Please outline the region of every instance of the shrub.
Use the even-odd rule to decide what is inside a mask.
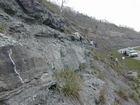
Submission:
[[[81,103],[82,102],[80,98],[80,94],[79,93],[82,89],[80,85],[82,82],[79,75],[74,72],[75,71],[69,70],[61,70],[61,71],[56,73],[56,77],[58,81],[58,88],[60,92],[61,92],[71,100],[73,100],[77,101]]]
[[[104,92],[105,91],[100,91],[100,100],[104,105],[106,102],[106,96]]]

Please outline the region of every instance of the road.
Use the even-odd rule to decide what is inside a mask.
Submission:
[[[140,60],[140,51],[136,50],[138,54],[138,57],[134,57],[133,59],[135,59]],[[125,48],[123,49],[119,49],[118,52],[121,53],[121,50],[124,50],[129,48]],[[139,47],[140,47],[140,46],[135,46],[137,47],[130,47],[133,49]]]
[[[138,56],[138,57],[133,58],[139,60],[140,60],[140,51],[137,50]]]

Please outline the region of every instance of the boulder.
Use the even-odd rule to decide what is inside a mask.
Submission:
[[[138,79],[138,73],[135,71],[128,71],[130,72],[125,72],[124,75],[126,78],[133,80],[134,79]]]

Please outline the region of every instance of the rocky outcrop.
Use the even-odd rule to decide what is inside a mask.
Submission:
[[[34,20],[32,18],[36,19],[40,24],[43,24],[49,26],[54,29],[58,30],[62,32],[67,28],[69,28],[69,23],[62,17],[58,15],[52,13],[48,10],[44,8],[35,0],[8,0],[4,1],[6,0],[1,0],[0,3],[1,7],[6,13],[10,14],[14,15],[12,14],[18,15],[22,17],[24,18],[25,16],[26,18],[25,17],[26,20],[24,21],[29,22],[30,20]],[[23,15],[25,15],[24,17],[21,15],[24,13],[26,13]],[[18,8],[19,10],[16,9]],[[29,16],[31,17],[28,17]]]
[[[82,89],[80,93],[81,100],[83,105],[99,105],[103,104],[100,98],[101,94],[100,92],[103,91],[106,93],[106,105],[114,104],[116,97],[118,97],[117,93],[114,92],[114,90],[119,89],[121,86],[127,88],[125,89],[130,91],[129,86],[122,81],[115,71],[110,68],[105,68],[104,65],[93,59],[90,53],[92,47],[88,44],[87,40],[83,39],[82,43],[74,38],[73,35],[59,32],[64,30],[69,24],[63,18],[50,12],[42,7],[36,0],[0,0],[0,22],[6,26],[7,33],[5,34],[0,33],[0,96],[0,104],[5,105],[37,105],[41,104],[46,105],[61,105],[63,104],[68,105],[72,105],[76,103],[71,101],[63,94],[56,93],[53,89],[56,85],[57,81],[55,75],[57,71],[66,69],[73,70],[79,74],[83,82]],[[99,68],[105,75],[105,80],[101,80],[99,77],[99,71],[92,68],[93,64],[99,67]],[[129,99],[130,103],[123,100],[123,104],[126,105],[130,104],[135,105],[137,104],[133,100]],[[116,81],[117,86],[113,84],[112,80]],[[76,105],[82,104],[77,102]],[[96,74],[92,73],[96,70]],[[39,25],[40,22],[44,24]]]
[[[55,92],[52,88],[57,82],[55,78],[55,72],[58,70],[64,69],[65,67],[71,70],[76,70],[80,75],[84,83],[82,87],[81,95],[81,99],[84,105],[93,105],[102,104],[100,97],[100,91],[104,91],[106,95],[105,94],[106,100],[106,105],[110,104],[115,102],[115,98],[119,96],[113,91],[120,87],[114,85],[111,81],[116,79],[118,84],[124,84],[122,86],[129,89],[122,81],[118,79],[117,73],[112,70],[108,71],[109,69],[104,68],[104,64],[98,64],[98,62],[94,60],[88,52],[90,52],[90,46],[87,46],[87,44],[82,43],[82,46],[80,41],[72,41],[68,39],[61,39],[48,36],[44,37],[44,35],[39,37],[23,39],[18,40],[2,34],[0,34],[1,45],[0,49],[2,53],[0,55],[1,60],[0,67],[1,67],[0,72],[1,72],[0,85],[1,92],[0,93],[0,100],[3,104],[18,105],[29,105],[42,104],[47,105],[45,104],[51,105],[53,104],[58,105],[62,104],[73,105],[73,103],[69,99],[64,96],[60,94],[55,93]],[[108,78],[107,80],[107,84],[102,80],[98,78],[98,70],[96,75],[92,74],[93,70],[90,68],[94,64],[100,66],[100,70],[104,71]],[[87,67],[85,71],[84,68],[80,68],[81,65],[85,65]],[[136,105],[135,102],[131,100],[132,105]],[[75,104],[80,105],[79,102]],[[52,33],[53,36],[53,30]]]
[[[81,64],[85,64],[85,48],[81,48],[80,44],[76,46],[66,39],[65,42],[61,42],[61,40],[52,38],[45,38],[40,36],[33,40],[32,39],[24,41],[22,39],[18,41],[16,41],[16,39],[10,37],[3,34],[0,34],[1,46],[0,51],[2,52],[0,55],[1,60],[0,73],[1,78],[0,81],[0,89],[1,93],[0,96],[0,100],[2,101],[9,100],[5,102],[8,103],[12,103],[12,105],[19,104],[22,100],[26,105],[31,104],[28,99],[32,100],[33,101],[36,97],[38,101],[39,103],[41,99],[44,97],[46,96],[47,92],[44,93],[45,89],[40,91],[40,88],[45,87],[43,88],[47,89],[52,85],[56,83],[55,79],[54,74],[56,70],[60,70],[66,68],[68,68],[72,70],[79,70],[79,68]],[[21,100],[17,100],[16,94],[21,94]],[[28,90],[29,93],[26,93],[25,90]],[[26,98],[23,101],[22,97]],[[39,97],[43,97],[40,99]],[[36,100],[35,103],[37,103],[37,102]],[[33,90],[31,88],[32,86]]]
[[[139,79],[138,78],[138,73],[135,71],[127,71],[129,72],[125,72],[123,75],[127,78],[131,80]]]

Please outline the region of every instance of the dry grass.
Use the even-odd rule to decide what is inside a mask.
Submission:
[[[106,102],[106,96],[104,92],[105,91],[100,91],[100,100],[102,104],[105,104]]]
[[[101,80],[105,80],[105,76],[103,72],[101,70],[97,70],[99,71],[99,77]]]
[[[91,53],[94,59],[96,60],[100,60],[101,62],[105,62],[105,54],[99,52],[98,49],[95,49],[93,48]]]
[[[0,24],[0,32],[4,34],[6,34],[7,33],[6,26],[2,24]]]
[[[138,97],[136,97],[134,93],[130,94],[129,97],[135,101],[138,105],[140,105],[140,101]]]
[[[44,7],[48,9],[52,12],[55,13],[54,9],[48,4],[51,3],[46,0],[38,0],[39,3]]]
[[[126,100],[127,102],[129,97],[129,96],[126,90],[122,89],[120,89],[116,91],[122,99]]]
[[[56,73],[56,77],[58,81],[58,84],[60,92],[61,92],[67,97],[71,100],[74,101],[81,103],[82,103],[79,92],[82,90],[81,86],[82,82],[79,75],[74,72],[73,70],[61,70],[61,71]]]

